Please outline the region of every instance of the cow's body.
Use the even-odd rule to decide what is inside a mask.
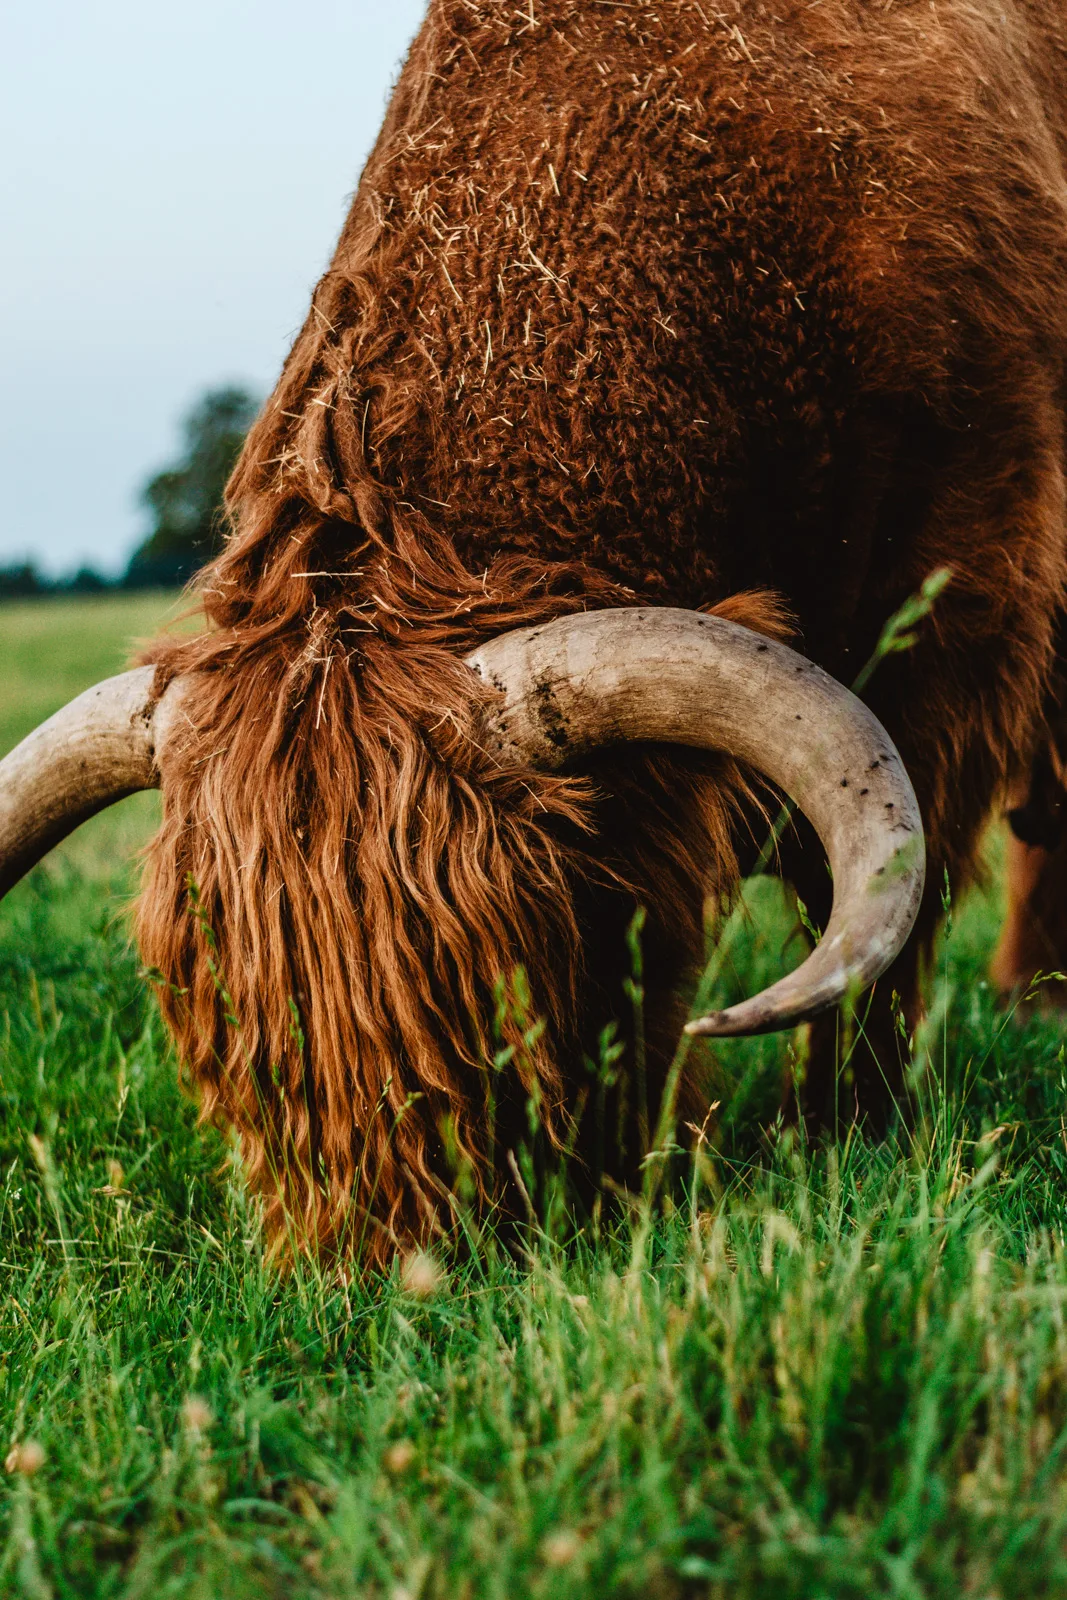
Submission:
[[[303,1170],[282,1187],[310,1232],[336,1238],[346,1205],[375,1212],[364,1243],[380,1253],[427,1226],[450,1140],[483,1173],[482,1078],[493,976],[523,961],[550,1032],[518,1077],[539,1083],[546,1113],[574,1102],[574,1060],[616,1005],[627,894],[589,879],[580,860],[625,870],[648,909],[652,988],[667,993],[696,950],[703,890],[729,880],[737,774],[721,764],[656,756],[601,763],[599,809],[577,783],[490,771],[477,752],[473,692],[456,658],[488,632],[589,604],[726,605],[754,626],[777,626],[766,590],[782,595],[805,651],[847,683],[867,657],[887,616],[938,565],[955,573],[918,648],[880,668],[869,697],[904,754],[923,808],[931,861],[928,936],[945,871],[964,882],[989,808],[1024,769],[1040,718],[1064,577],[1064,358],[1067,347],[1067,57],[1057,6],[965,3],[707,6],[692,0],[532,0],[526,9],[484,0],[433,0],[306,325],[233,484],[236,530],[206,589],[217,637],[171,654],[170,667],[208,667],[166,782],[168,812],[142,914],[145,953],[186,996],[167,1009],[207,1100],[238,1122],[264,1185],[283,1161]],[[236,1043],[183,895],[194,876],[243,1033]],[[816,859],[795,866],[813,908],[826,898],[825,873]],[[653,1004],[652,1032],[669,1036],[675,1013]]]

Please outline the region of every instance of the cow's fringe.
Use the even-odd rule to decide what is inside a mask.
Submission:
[[[182,728],[165,753],[163,828],[151,847],[138,927],[144,958],[160,975],[161,1006],[206,1115],[234,1125],[275,1245],[384,1260],[447,1223],[449,1189],[460,1165],[477,1206],[500,1199],[500,1159],[490,1159],[490,1062],[512,1051],[494,1098],[517,1106],[531,1096],[550,1142],[567,1140],[592,1004],[622,1006],[612,973],[624,954],[621,932],[636,896],[650,905],[649,938],[671,952],[699,953],[704,893],[733,879],[732,821],[740,779],[730,762],[650,754],[587,778],[500,767],[482,746],[483,687],[460,658],[481,637],[587,605],[626,598],[589,574],[504,561],[482,576],[466,574],[425,528],[404,562],[382,560],[371,581],[319,580],[323,600],[157,652],[160,685],[175,671],[192,673]],[[542,1033],[531,1041],[526,1017],[498,1004],[499,982],[523,966]],[[765,596],[723,608],[770,628],[778,624]]]

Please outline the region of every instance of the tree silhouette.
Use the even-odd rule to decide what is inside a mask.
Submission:
[[[241,386],[229,386],[206,392],[183,420],[184,452],[180,460],[147,480],[138,497],[154,518],[152,530],[131,557],[124,581],[127,587],[168,586],[183,584],[218,551],[222,537],[222,498],[224,488],[259,403]]]

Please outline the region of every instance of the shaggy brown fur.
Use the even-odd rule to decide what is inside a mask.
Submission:
[[[495,981],[523,962],[546,1033],[530,1046],[504,1021],[515,1058],[500,1080],[506,1137],[522,1094],[536,1085],[545,1125],[562,1137],[580,1076],[573,1063],[618,1002],[623,929],[635,896],[649,906],[650,987],[666,995],[699,948],[703,896],[734,878],[733,816],[741,779],[728,763],[652,752],[599,762],[595,778],[496,771],[478,749],[479,689],[458,658],[486,635],[572,609],[654,602],[707,607],[742,591],[777,591],[798,621],[803,648],[846,682],[866,657],[885,617],[939,564],[955,573],[919,648],[879,670],[871,697],[910,766],[929,835],[931,892],[919,936],[929,937],[944,872],[965,881],[983,819],[1025,760],[1042,703],[1064,577],[1063,403],[1067,250],[1065,46],[1059,8],[1029,0],[824,0],[823,5],[569,0],[432,0],[311,313],[231,483],[232,538],[203,584],[213,634],[160,652],[161,674],[197,670],[186,738],[164,771],[165,816],[141,908],[142,948],[168,981],[163,1006],[207,1108],[235,1122],[277,1230],[382,1256],[431,1228],[457,1152],[486,1196],[493,1191],[486,1106]],[[736,601],[739,619],[776,629],[764,599]],[[823,867],[799,861],[806,899],[825,898]],[[674,1012],[653,1006],[653,1032],[666,1038]],[[914,990],[914,954],[892,981]]]

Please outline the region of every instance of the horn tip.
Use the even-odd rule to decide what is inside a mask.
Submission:
[[[691,1037],[712,1037],[725,1038],[749,1036],[787,1029],[812,1012],[798,1010],[795,1004],[783,1006],[767,999],[768,990],[726,1009],[713,1011],[691,1020],[684,1025],[684,1033]],[[821,1005],[813,1009],[824,1009]]]
[[[685,1024],[684,1029],[685,1034],[691,1036],[712,1036],[720,1033],[723,1023],[728,1014],[722,1011],[716,1011],[691,1020]]]

